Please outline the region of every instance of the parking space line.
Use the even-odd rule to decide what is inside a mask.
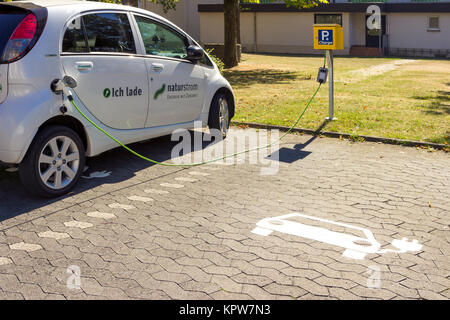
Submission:
[[[127,189],[131,187],[134,187],[152,182],[181,172],[187,170],[183,168],[183,169],[176,170],[172,172],[162,174],[144,181],[141,181],[130,186],[122,187],[113,190],[109,192],[106,192],[96,196],[90,197],[84,200],[55,210],[48,213],[39,215],[37,214],[31,218],[27,220],[23,221],[0,228],[0,232],[3,232],[19,226],[27,224],[42,218],[49,217],[62,211],[67,210],[74,207],[99,199],[114,192],[119,192]]]
[[[163,183],[159,184],[164,187],[173,188],[180,189],[178,188],[183,188],[184,186],[185,185],[177,184]]]
[[[147,203],[149,202],[153,202],[154,200],[154,199],[146,197],[136,196],[131,196],[127,198],[132,201],[146,202]]]
[[[187,182],[192,183],[198,181],[197,179],[182,177],[177,177],[179,178],[175,178],[175,180],[183,182]]]
[[[191,171],[193,172],[188,172],[188,174],[195,176],[208,176],[211,174],[207,173],[195,171]]]
[[[73,221],[64,222],[64,225],[67,227],[72,227],[76,228],[85,229],[93,226],[93,224],[86,222],[71,220]]]
[[[132,205],[129,205],[117,203],[112,203],[114,204],[107,205],[111,208],[116,209],[122,209],[127,210],[134,209],[136,208]]]
[[[93,212],[91,212],[87,213],[88,216],[96,218],[107,219],[111,219],[117,217],[114,214],[101,212],[97,211]]]
[[[69,234],[66,233],[62,233],[50,231],[46,231],[44,232],[38,233],[38,236],[42,238],[52,238],[57,240],[66,238],[70,237]]]
[[[152,189],[145,189],[144,192],[152,194],[161,194],[159,195],[165,194],[169,194],[169,192],[164,190]]]
[[[4,257],[0,257],[0,266],[10,264],[12,263],[12,260],[8,258]]]
[[[20,250],[30,252],[36,251],[42,249],[42,246],[38,245],[39,244],[34,244],[22,242],[18,242],[20,243],[17,243],[10,245],[9,246],[11,250]]]

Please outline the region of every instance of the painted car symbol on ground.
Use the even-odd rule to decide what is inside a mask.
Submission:
[[[416,240],[410,241],[406,238],[399,240],[393,240],[391,244],[398,249],[386,249],[380,250],[381,246],[370,230],[363,228],[333,221],[297,213],[292,213],[283,216],[266,218],[258,222],[256,228],[251,232],[263,236],[268,236],[274,231],[301,237],[345,248],[343,255],[348,258],[361,260],[365,258],[367,254],[382,254],[390,252],[395,253],[403,253],[409,251],[413,252],[422,250],[422,245]],[[334,227],[341,227],[355,230],[364,234],[364,237],[359,237],[354,235],[341,232],[332,231],[321,226],[315,226],[288,220],[296,218],[301,219],[307,219],[315,221],[314,224],[330,224]]]

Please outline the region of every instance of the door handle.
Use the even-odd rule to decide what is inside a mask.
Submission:
[[[76,62],[76,66],[77,70],[81,72],[86,71],[91,71],[93,69],[93,65],[94,66],[92,62]]]
[[[161,73],[164,69],[164,65],[162,64],[157,63],[153,63],[152,66],[152,70],[157,73]]]

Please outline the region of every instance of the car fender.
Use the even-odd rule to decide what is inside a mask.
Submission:
[[[207,89],[205,93],[204,105],[202,111],[201,115],[201,119],[203,126],[207,126],[208,122],[209,113],[212,101],[214,97],[218,91],[224,88],[228,90],[231,94],[233,101],[233,105],[235,105],[234,101],[235,101],[234,93],[232,88],[228,81],[222,76],[217,68],[213,72],[206,70],[205,72],[208,76],[208,80]]]
[[[17,152],[19,156],[17,159],[9,159],[13,163],[20,163],[25,155],[39,128],[44,122],[60,113],[59,109],[61,105],[61,97],[58,97],[49,90],[39,90],[27,84],[16,84],[8,86],[10,93],[5,103],[0,106],[0,150]]]

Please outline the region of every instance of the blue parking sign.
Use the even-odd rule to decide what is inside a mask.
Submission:
[[[319,34],[319,40],[318,38],[319,45],[333,45],[333,30],[329,29],[327,30],[319,30],[318,36]]]

